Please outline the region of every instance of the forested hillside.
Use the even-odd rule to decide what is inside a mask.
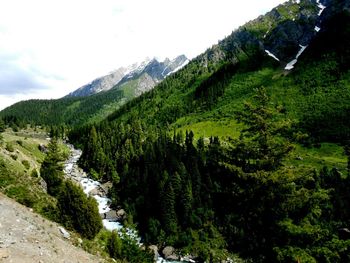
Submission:
[[[201,261],[209,260],[213,262],[226,257],[228,252],[237,253],[242,257],[258,262],[348,262],[350,240],[348,234],[350,218],[346,208],[350,201],[346,188],[350,187],[345,152],[348,156],[350,88],[349,71],[350,16],[347,10],[329,8],[333,14],[326,13],[319,32],[311,40],[292,71],[284,70],[285,63],[276,61],[253,44],[245,47],[243,58],[232,61],[232,56],[223,55],[217,60],[213,58],[206,60],[212,52],[217,52],[217,46],[195,59],[185,68],[166,80],[153,90],[126,104],[99,125],[84,127],[71,132],[70,138],[83,148],[81,165],[103,180],[112,180],[115,184],[111,195],[116,205],[122,204],[133,217],[146,242],[171,245],[193,254]],[[315,152],[321,156],[322,162],[316,161]],[[325,144],[333,141],[341,145]],[[333,147],[328,153],[326,147]]]
[[[152,90],[126,103],[101,122],[72,128],[68,135],[70,140],[84,151],[79,164],[96,179],[114,182],[110,194],[114,206],[122,206],[128,213],[128,223],[135,223],[146,244],[157,244],[160,248],[171,244],[182,254],[190,253],[198,262],[219,262],[236,254],[248,262],[349,262],[350,248],[350,197],[349,193],[350,181],[349,119],[350,113],[350,1],[331,0],[325,1],[305,0],[297,1],[293,0],[246,24],[193,60],[184,68],[166,79]],[[14,117],[26,121],[27,117],[18,114],[21,105],[15,112],[3,114],[6,122]],[[48,123],[41,116],[33,122]],[[70,123],[64,118],[61,123]]]
[[[55,126],[64,125],[72,126],[85,124],[91,122],[97,121],[102,119],[121,105],[124,101],[123,91],[119,90],[112,90],[110,91],[101,93],[87,97],[69,98],[65,98],[54,100],[36,100],[22,101],[11,106],[0,112],[0,116],[11,126],[22,126],[27,123],[46,126],[57,125]]]

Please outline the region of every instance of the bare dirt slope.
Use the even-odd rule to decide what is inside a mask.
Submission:
[[[80,248],[72,245],[70,240],[65,239],[59,229],[59,225],[43,218],[39,215],[34,213],[28,208],[21,205],[0,193],[0,262],[3,263],[33,263],[31,262],[40,263],[74,263],[79,262],[83,263],[94,262],[103,262],[103,260],[86,252]]]

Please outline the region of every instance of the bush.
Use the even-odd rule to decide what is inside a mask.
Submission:
[[[108,240],[106,248],[111,257],[116,259],[125,260],[132,263],[150,263],[154,262],[153,255],[152,251],[146,250],[142,250],[134,239],[123,232],[121,237],[118,233],[113,231]]]
[[[22,160],[22,163],[26,170],[28,170],[30,168],[30,164],[28,160]]]
[[[33,169],[31,173],[31,177],[35,178],[39,177],[38,171],[35,169]]]
[[[14,152],[14,147],[11,143],[7,143],[6,148],[6,150],[10,152]]]
[[[99,214],[98,207],[96,201],[91,197],[87,197],[81,188],[68,180],[63,183],[60,193],[57,198],[58,202],[58,206],[60,213],[60,219],[63,224],[68,228],[73,228],[83,236],[89,239],[93,239],[102,227],[102,223],[101,218]]]

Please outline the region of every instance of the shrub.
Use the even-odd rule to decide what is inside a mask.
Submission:
[[[6,148],[6,150],[10,152],[14,152],[14,147],[11,143],[7,143]]]
[[[22,163],[26,170],[28,170],[30,168],[30,164],[28,160],[22,160]]]
[[[39,177],[38,171],[35,169],[33,169],[31,173],[31,177],[35,178]]]
[[[58,206],[60,213],[60,218],[62,223],[68,228],[73,228],[83,236],[89,239],[93,239],[102,227],[102,222],[99,213],[96,201],[91,197],[87,197],[81,188],[68,180],[62,184],[60,193],[57,198],[58,202]]]

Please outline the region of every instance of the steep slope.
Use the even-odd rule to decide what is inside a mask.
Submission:
[[[66,97],[80,97],[87,96],[111,89],[111,88],[115,85],[125,76],[129,69],[122,67],[105,76],[98,78],[94,80],[90,83],[85,85],[74,91],[68,94]]]
[[[228,37],[197,58],[206,67],[208,62],[217,63],[221,61],[228,61],[235,63],[257,55],[256,53],[264,53],[274,59],[284,68],[288,62],[294,59],[300,49],[300,45],[306,46],[317,33],[315,29],[322,21],[322,14],[325,7],[319,0],[305,0],[297,1],[291,0],[275,8],[266,14],[242,26]]]
[[[260,25],[256,20],[239,29],[230,36],[189,63],[186,67],[164,81],[154,89],[129,102],[102,123],[78,129],[70,133],[70,139],[83,149],[81,164],[101,178],[115,182],[110,193],[116,205],[121,204],[132,216],[145,240],[160,245],[172,245],[186,253],[190,252],[201,262],[210,261],[217,262],[228,257],[227,252],[237,253],[249,262],[348,262],[350,248],[349,221],[349,196],[350,175],[346,168],[350,159],[348,140],[350,132],[349,118],[350,92],[350,26],[349,1],[291,1],[268,14],[280,13],[266,18],[274,25],[270,39],[276,40],[266,49],[269,43],[262,33],[252,30]],[[289,11],[298,6],[303,17],[289,17],[289,13],[282,12],[287,6]],[[306,17],[315,22],[303,28]],[[329,141],[347,144],[345,148]],[[300,21],[301,27],[292,25]],[[293,41],[288,43],[290,33]],[[299,28],[306,32],[299,34]]]
[[[137,80],[136,90],[136,94],[140,95],[143,92],[149,90],[162,80],[167,76],[184,66],[188,61],[185,55],[181,55],[170,61],[168,58],[161,62],[154,58],[153,60],[147,59],[140,63],[136,63],[127,67],[122,67],[105,76],[98,78],[74,91],[67,95],[66,97],[78,97],[87,96],[110,90],[111,89],[120,87],[121,84],[127,85],[132,80]]]
[[[0,262],[60,262],[64,261],[77,262],[105,262],[103,259],[85,252],[80,248],[73,245],[78,243],[78,236],[72,233],[69,240],[65,238],[60,231],[61,226],[54,222],[46,218],[55,219],[56,215],[53,208],[55,207],[57,202],[54,198],[47,194],[47,185],[39,174],[41,164],[45,157],[44,149],[45,151],[48,142],[46,133],[28,129],[16,133],[9,130],[1,133],[0,146],[0,251]]]
[[[113,112],[127,101],[134,98],[151,89],[167,77],[174,73],[188,63],[188,60],[183,54],[171,61],[167,59],[163,62],[159,62],[155,59],[145,61],[139,64],[135,64],[126,69],[122,68],[111,74],[95,80],[91,83],[79,89],[63,98],[55,100],[32,100],[19,102],[1,111],[0,116],[9,122],[19,123],[32,123],[46,125],[73,125],[73,126],[100,121]]]
[[[71,241],[65,239],[59,230],[60,226],[34,213],[30,209],[19,204],[0,193],[0,205],[1,209],[0,220],[0,237],[1,241],[0,252],[0,260],[5,263],[10,262],[27,262],[25,263],[48,262],[104,262],[106,261],[96,256],[91,255],[80,248],[74,246]]]
[[[160,100],[155,99],[156,103],[149,101],[150,105],[145,106],[142,111],[146,117],[152,119],[155,115],[155,121],[162,117],[161,123],[171,123],[203,104],[215,102],[222,94],[223,89],[228,83],[228,78],[238,72],[247,71],[253,71],[264,66],[270,66],[280,68],[285,68],[289,62],[296,63],[295,57],[300,55],[301,47],[306,47],[311,39],[318,33],[315,29],[322,21],[325,12],[320,13],[323,8],[318,0],[309,0],[297,1],[291,0],[277,7],[265,15],[244,25],[204,53],[193,60],[180,72],[175,73],[168,77],[166,82],[161,84],[156,92],[147,94],[144,98],[156,95],[163,101],[159,106]],[[14,116],[27,122],[35,122],[43,124],[79,124],[86,123],[86,119],[100,120],[107,115],[112,112],[126,101],[148,90],[165,76],[174,71],[171,66],[172,63],[167,60],[162,63],[152,60],[122,78],[115,87],[109,91],[96,94],[88,99],[71,98],[54,101],[32,101],[19,103],[2,111],[0,116],[5,117]],[[186,59],[180,55],[172,64],[187,63]],[[142,98],[127,105],[124,109],[128,109],[134,105],[138,104]],[[173,102],[164,103],[169,97],[176,98]],[[122,110],[110,118],[114,118],[126,110]],[[221,89],[210,87],[219,83]],[[194,104],[189,95],[196,97]],[[224,74],[226,82],[222,84]],[[165,114],[156,114],[162,110]],[[78,110],[82,115],[77,117]],[[117,94],[112,96],[109,92]]]
[[[143,66],[136,69],[125,75],[113,88],[116,89],[120,89],[124,91],[125,96],[129,99],[136,97],[147,91],[151,90],[155,86],[163,80],[168,76],[174,73],[179,70],[186,65],[190,61],[183,55],[181,55],[172,60],[166,59],[162,62],[160,62],[155,58],[151,60]]]
[[[350,241],[349,230],[350,176],[346,168],[349,164],[350,150],[344,147],[324,141],[346,142],[350,133],[349,117],[350,93],[350,58],[349,53],[350,29],[349,1],[288,1],[265,16],[247,24],[158,85],[154,89],[127,103],[103,122],[73,130],[69,138],[84,150],[80,163],[96,177],[114,182],[110,194],[115,206],[121,205],[131,216],[146,242],[176,246],[184,254],[190,253],[201,262],[210,261],[219,262],[231,256],[229,252],[238,254],[250,262],[349,262]],[[271,35],[263,25],[265,20],[272,25]]]
[[[337,88],[332,89],[332,97],[342,87],[344,95],[349,93],[344,86],[348,85],[347,64],[347,30],[342,26],[345,22],[339,13],[346,12],[349,1],[331,1],[325,2],[326,8],[317,1],[290,1],[278,7],[266,15],[248,23],[240,28],[231,35],[189,63],[186,67],[164,81],[155,89],[126,104],[119,110],[109,116],[109,120],[126,121],[134,116],[138,116],[149,124],[166,125],[183,129],[193,129],[206,137],[219,134],[236,135],[239,128],[234,121],[234,112],[242,106],[242,102],[250,97],[255,87],[266,86],[279,104],[284,105],[285,109],[295,121],[300,122],[305,128],[307,123],[305,115],[309,113],[308,121],[317,116],[310,109],[310,101],[316,96],[310,91],[307,95],[305,90],[311,89],[310,85],[325,85],[324,78],[329,78],[328,82]],[[335,106],[338,112],[346,115],[345,102],[337,105],[327,105],[326,99],[316,107],[331,110]],[[334,62],[332,72],[339,71],[344,72],[336,77],[330,70],[325,57],[332,55]],[[260,31],[256,29],[262,27],[267,23],[272,26],[266,37],[267,28]],[[315,50],[314,46],[321,46],[325,43],[330,43],[322,50]],[[330,97],[331,91],[321,90],[319,95],[326,94]],[[293,39],[290,43],[286,44],[285,39]],[[313,129],[309,125],[308,132],[313,133]],[[332,134],[334,139],[340,131]],[[305,26],[290,27],[290,24]],[[316,31],[314,26],[318,26],[320,30]],[[344,128],[348,125],[343,120]],[[309,19],[311,24],[307,23],[305,19]],[[294,13],[284,12],[288,10]]]

